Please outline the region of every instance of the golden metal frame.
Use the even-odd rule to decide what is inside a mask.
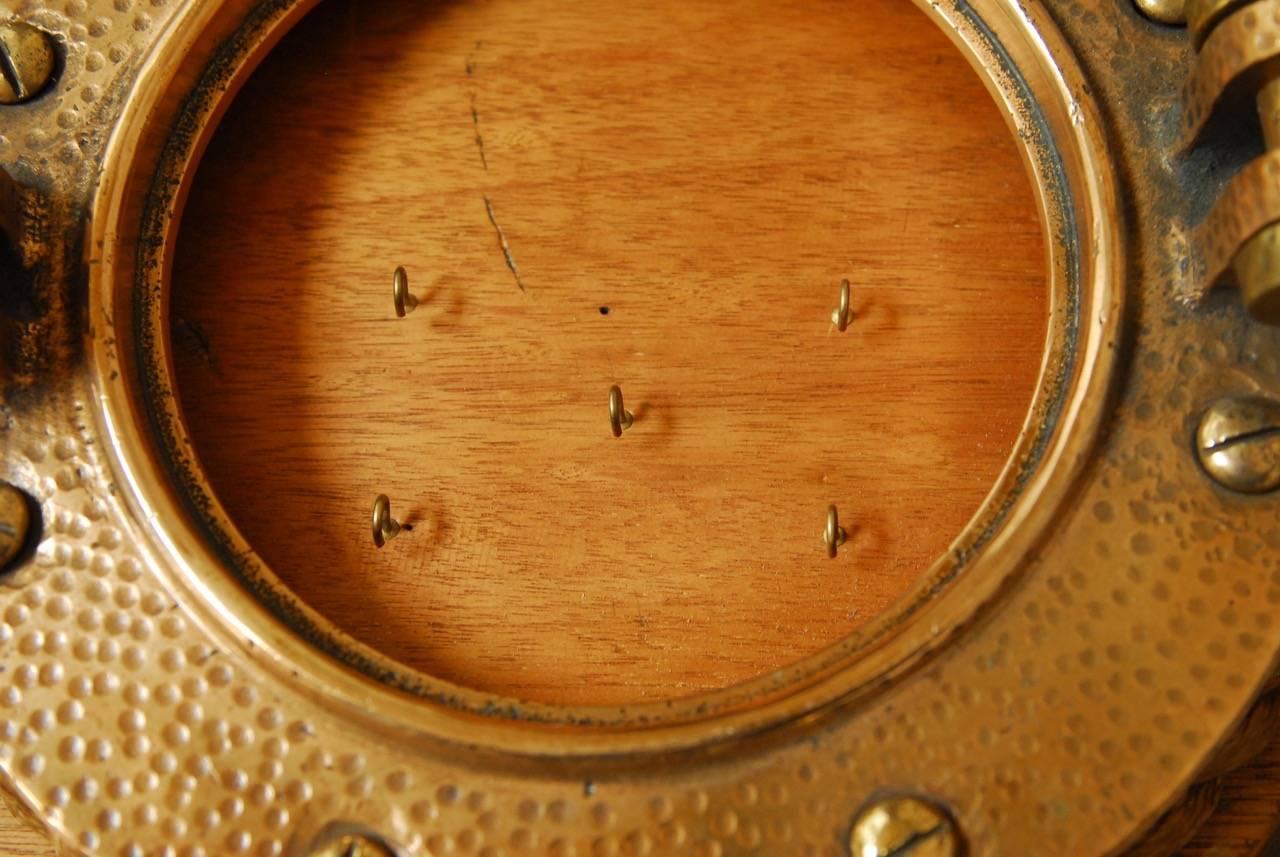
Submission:
[[[365,831],[407,854],[848,854],[858,810],[879,795],[919,795],[945,807],[972,853],[1110,854],[1133,845],[1211,767],[1274,669],[1280,648],[1280,503],[1223,491],[1200,470],[1191,442],[1200,414],[1220,396],[1280,392],[1280,335],[1249,321],[1231,299],[1187,302],[1201,192],[1222,183],[1212,164],[1178,156],[1180,88],[1192,65],[1190,37],[1144,20],[1125,0],[916,0],[974,62],[1022,143],[1050,241],[1051,327],[1039,391],[1015,453],[979,514],[909,597],[883,618],[822,654],[738,687],[667,705],[564,710],[494,697],[417,674],[350,639],[292,596],[255,556],[204,481],[170,388],[165,281],[187,184],[222,111],[255,64],[315,0],[69,0],[58,11],[30,1],[18,12],[60,39],[67,57],[55,92],[0,114],[0,164],[12,179],[2,221],[21,251],[38,317],[3,320],[8,376],[0,444],[4,478],[40,502],[39,543],[0,588],[0,774],[7,789],[71,851],[108,854],[308,854]]]

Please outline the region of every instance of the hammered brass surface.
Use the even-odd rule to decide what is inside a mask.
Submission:
[[[1185,19],[1196,41],[1197,48],[1201,45],[1216,25],[1228,14],[1255,0],[1188,0],[1185,4]]]
[[[1233,83],[1274,58],[1280,48],[1277,44],[1277,3],[1273,0],[1257,0],[1244,11],[1224,19],[1210,32],[1186,79],[1181,120],[1187,146],[1193,144],[1204,131],[1220,101],[1226,97]]]
[[[1275,78],[1274,63],[1280,52],[1280,5],[1272,0],[1245,4],[1232,3],[1200,4],[1192,7],[1193,28],[1205,41],[1185,90],[1183,121],[1186,145],[1191,148],[1207,133],[1212,117],[1221,115],[1238,81],[1248,78],[1256,90],[1256,107],[1265,146],[1273,150],[1280,145],[1280,85]],[[1231,271],[1247,308],[1254,317],[1269,324],[1280,324],[1280,256],[1276,250],[1279,213],[1271,196],[1277,184],[1274,162],[1269,155],[1239,172],[1198,231],[1204,251],[1206,275],[1200,286],[1202,292]],[[1217,119],[1219,124],[1239,121],[1234,117]],[[1251,79],[1262,75],[1260,83]]]
[[[371,826],[409,854],[847,854],[853,812],[877,792],[924,794],[947,805],[974,854],[1104,854],[1124,849],[1186,793],[1264,684],[1280,652],[1280,503],[1225,495],[1206,480],[1189,448],[1197,415],[1222,395],[1280,391],[1280,337],[1223,301],[1190,308],[1171,299],[1169,284],[1184,259],[1168,225],[1187,221],[1185,177],[1163,153],[1177,148],[1178,122],[1161,122],[1189,65],[1187,35],[1145,22],[1126,4],[1094,0],[921,4],[1007,85],[1009,75],[969,14],[999,39],[1033,27],[1038,39],[1001,45],[1020,67],[1036,65],[1035,43],[1052,51],[1057,75],[1035,71],[1041,96],[1062,95],[1040,126],[1009,108],[1023,140],[1081,149],[1098,171],[1072,185],[1085,216],[1057,238],[1085,248],[1076,263],[1088,273],[1127,271],[1129,323],[1120,334],[1118,302],[1082,295],[1080,344],[1106,385],[1071,407],[1106,419],[1106,433],[1061,446],[1046,468],[1069,474],[1069,499],[1002,585],[965,574],[915,624],[958,602],[981,620],[950,625],[944,645],[867,679],[876,692],[856,695],[856,661],[775,695],[796,701],[786,718],[715,718],[655,731],[634,723],[598,733],[587,724],[546,729],[518,720],[519,708],[463,716],[444,701],[406,700],[314,653],[208,566],[182,570],[208,554],[179,521],[150,514],[168,505],[163,480],[140,480],[146,432],[127,421],[129,323],[112,312],[133,286],[141,202],[154,174],[126,175],[168,132],[146,124],[171,110],[196,73],[179,58],[203,64],[254,4],[74,0],[23,4],[21,12],[67,41],[67,67],[57,89],[0,131],[0,165],[31,170],[65,205],[68,245],[88,213],[89,306],[69,314],[70,295],[48,304],[58,326],[83,334],[88,354],[69,348],[36,367],[37,397],[7,397],[1,476],[38,499],[47,525],[40,546],[0,593],[0,767],[6,783],[73,854],[286,854],[337,820]],[[256,22],[281,26],[300,9],[281,3],[258,6]],[[1100,151],[1130,166],[1114,199]],[[1128,256],[1112,231],[1124,227],[1141,251]],[[755,707],[773,712],[779,699],[760,697]],[[1106,369],[1115,353],[1124,358],[1114,379]],[[605,740],[631,749],[608,754]]]

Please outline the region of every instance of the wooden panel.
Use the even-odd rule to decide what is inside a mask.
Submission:
[[[0,853],[8,857],[54,857],[54,848],[43,835],[15,817],[7,805],[0,801]]]
[[[626,3],[494,2],[323,4],[253,79],[208,152],[183,228],[175,277],[174,318],[179,386],[195,442],[218,492],[262,557],[303,597],[347,631],[410,665],[452,680],[539,701],[601,704],[665,698],[732,684],[794,661],[837,641],[903,595],[960,531],[995,481],[1024,420],[1040,364],[1046,321],[1045,253],[1032,193],[1012,137],[978,77],[924,14],[901,0],[803,3],[642,0]],[[380,491],[415,528],[380,552],[369,540],[369,506]],[[422,305],[404,321],[394,318],[389,284],[394,265],[405,264]],[[622,441],[609,436],[605,396],[616,381],[639,419]],[[831,562],[819,537],[831,502],[852,528],[852,542]],[[842,276],[853,279],[857,322],[843,335],[829,321]]]

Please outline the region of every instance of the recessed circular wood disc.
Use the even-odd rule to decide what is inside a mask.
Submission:
[[[1020,157],[1000,113],[964,59],[914,6],[893,0],[799,4],[657,0],[611,4],[541,0],[422,4],[404,0],[365,15],[355,2],[324,2],[276,49],[235,102],[198,172],[178,246],[171,317],[181,399],[198,453],[219,496],[257,552],[293,590],[341,628],[398,661],[452,681],[536,701],[602,705],[682,696],[752,678],[826,647],[887,609],[947,550],[995,482],[1025,419],[1043,354],[1047,304],[1041,224]],[[381,492],[410,529],[378,551],[370,539],[370,507]],[[616,382],[637,420],[621,440],[611,437],[606,397]],[[842,277],[852,280],[855,320],[843,334],[830,322]],[[405,265],[417,308],[396,319],[391,272]],[[850,538],[829,560],[821,536],[832,503]]]

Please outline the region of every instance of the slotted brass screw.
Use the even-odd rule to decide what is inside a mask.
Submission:
[[[30,518],[26,498],[20,491],[8,483],[0,482],[0,571],[4,571],[17,556],[27,541],[30,524]]]
[[[1225,397],[1212,404],[1203,415],[1196,432],[1195,445],[1199,461],[1207,474],[1226,489],[1249,494],[1269,493],[1280,488],[1280,400],[1258,395]]]
[[[12,20],[0,24],[0,104],[14,105],[29,101],[42,93],[51,81],[57,66],[57,48],[52,36],[28,24]]]
[[[321,847],[312,851],[310,857],[396,857],[395,853],[385,844],[368,837],[359,835],[348,835],[332,841]]]
[[[1173,25],[1186,23],[1186,0],[1136,0],[1136,6],[1147,17],[1160,23]]]
[[[854,822],[851,835],[850,850],[853,857],[958,857],[961,853],[961,842],[954,823],[942,809],[926,801],[912,797],[898,797],[875,801],[862,810]]]

